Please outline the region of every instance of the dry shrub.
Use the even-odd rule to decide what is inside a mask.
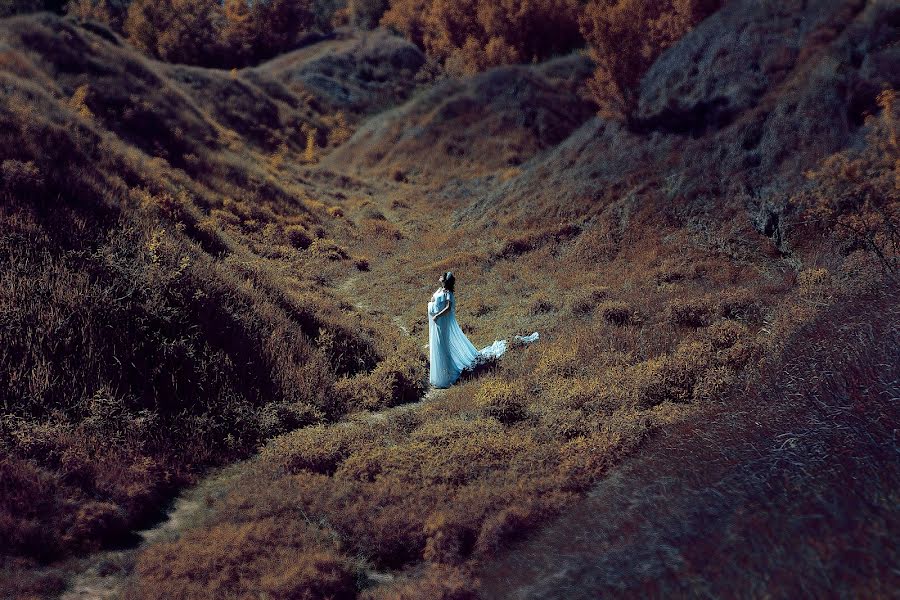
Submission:
[[[40,192],[44,187],[45,183],[43,177],[36,164],[32,161],[4,160],[0,165],[0,182],[3,190],[10,194],[26,195]]]
[[[348,406],[352,409],[377,410],[415,401],[425,392],[424,370],[421,363],[412,364],[397,359],[393,360],[389,358],[382,362],[369,374],[341,380],[336,387],[335,392],[343,396]]]
[[[521,235],[507,239],[493,257],[500,259],[511,259],[538,249],[544,246],[564,243],[577,237],[582,231],[581,226],[569,223],[552,228]]]
[[[674,299],[668,303],[667,310],[669,321],[675,325],[694,328],[704,327],[709,325],[714,314],[712,304],[708,299],[702,298],[688,298],[686,299]]]
[[[137,579],[129,594],[133,598],[157,597],[176,598],[242,597],[261,593],[269,598],[286,600],[323,598],[350,599],[356,596],[355,570],[348,560],[318,540],[302,525],[269,518],[242,523],[222,524],[189,533],[176,541],[156,544],[140,555],[136,567]]]
[[[748,324],[757,324],[761,322],[763,313],[762,310],[762,305],[758,298],[751,292],[745,289],[724,290],[720,295],[718,306],[718,315],[724,318],[736,320]]]
[[[309,251],[319,257],[332,261],[346,260],[350,257],[345,248],[339,245],[331,239],[316,239],[309,247]]]
[[[423,557],[426,561],[439,564],[459,564],[470,552],[474,541],[475,533],[460,522],[455,516],[449,515],[445,512],[440,511],[432,514],[425,522],[425,528],[426,542]]]
[[[333,473],[345,458],[352,453],[357,446],[365,442],[367,435],[358,426],[338,427],[314,426],[295,431],[277,438],[262,451],[262,459],[284,473],[294,474],[304,471],[329,475]]]
[[[673,2],[661,0],[592,0],[586,6],[580,17],[580,27],[589,47],[591,56],[597,66],[589,86],[602,116],[607,118],[628,119],[636,107],[639,83],[644,74],[662,52],[678,40],[695,25],[721,6],[722,0],[677,0]]]
[[[399,228],[391,222],[381,219],[365,219],[362,224],[364,233],[373,237],[385,240],[397,241],[403,239],[403,235]]]
[[[60,521],[67,517],[60,503],[59,481],[51,472],[41,469],[30,462],[12,457],[5,457],[0,460],[0,533],[3,537],[6,551],[28,554],[39,557],[48,557],[55,554],[60,543],[59,535]]]
[[[475,551],[481,556],[493,556],[510,542],[525,532],[534,528],[545,516],[539,503],[525,505],[513,505],[487,518],[482,526],[475,544]]]
[[[699,342],[687,342],[682,344],[671,354],[647,360],[632,367],[630,375],[636,387],[636,399],[638,406],[645,408],[655,406],[665,401],[680,402],[690,402],[693,398],[694,386],[705,371],[711,360],[711,348],[706,344]]]
[[[877,99],[881,111],[878,117],[868,117],[867,145],[861,150],[845,150],[826,158],[818,169],[807,173],[813,185],[793,198],[793,202],[803,208],[818,226],[838,238],[847,252],[858,249],[870,252],[877,257],[883,269],[890,273],[895,273],[900,259],[900,198],[896,177],[896,158],[899,152],[897,127],[899,108],[894,89],[882,90]]]
[[[358,271],[367,272],[370,270],[370,260],[366,257],[357,257],[354,261],[354,266]]]
[[[622,425],[585,436],[580,436],[569,441],[559,448],[559,474],[565,490],[580,491],[588,489],[612,466],[618,463],[623,457],[632,452],[643,442],[650,433],[647,423],[641,419],[626,419]]]
[[[393,28],[424,49],[430,57],[443,63],[449,72],[471,74],[494,66],[542,59],[577,48],[581,43],[577,22],[579,7],[573,0],[528,0],[521,2],[474,0],[392,0],[390,7],[381,20],[382,24]]]
[[[324,422],[327,418],[320,408],[308,403],[297,402],[293,403],[269,403],[261,409],[259,418],[261,431],[265,437],[273,437],[284,432]]]
[[[593,313],[598,307],[600,303],[609,298],[610,291],[608,287],[602,286],[587,289],[578,293],[570,302],[570,309],[574,315],[585,315]]]
[[[510,382],[495,378],[482,380],[473,402],[483,415],[496,419],[505,425],[509,425],[526,418],[527,414],[525,399],[526,395],[521,382]]]
[[[608,323],[617,326],[623,326],[638,323],[640,319],[627,303],[620,301],[612,301],[608,300],[599,304],[597,311],[604,320]]]
[[[300,249],[307,249],[315,242],[313,237],[303,225],[290,225],[284,228],[285,235],[289,243],[294,247]]]

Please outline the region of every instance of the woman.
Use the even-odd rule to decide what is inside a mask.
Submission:
[[[441,275],[439,281],[441,286],[433,295],[428,305],[429,323],[430,367],[430,384],[437,388],[447,388],[456,381],[464,369],[474,364],[478,356],[478,352],[462,331],[455,317],[455,299],[454,295],[455,279],[451,271]]]
[[[479,352],[463,333],[455,317],[456,302],[454,294],[455,278],[451,271],[441,275],[439,281],[441,286],[433,295],[428,304],[430,361],[430,384],[437,388],[446,388],[456,382],[463,370],[473,367],[481,360],[498,358],[506,350],[506,340],[498,341]]]

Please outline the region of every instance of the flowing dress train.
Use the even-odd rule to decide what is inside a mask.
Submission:
[[[430,384],[437,388],[446,388],[455,383],[463,371],[476,365],[481,361],[500,358],[505,352],[507,347],[507,340],[499,340],[479,351],[468,339],[457,322],[455,312],[456,308],[455,297],[453,293],[440,288],[432,297],[428,304],[430,376]],[[516,336],[516,340],[523,343],[529,343],[539,338],[536,332],[526,337]],[[451,310],[435,322],[432,317],[449,305]]]

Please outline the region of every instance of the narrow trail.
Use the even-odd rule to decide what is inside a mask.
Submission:
[[[85,558],[82,562],[80,571],[73,579],[69,589],[60,596],[60,600],[107,600],[121,597],[124,592],[138,553],[145,546],[154,542],[177,539],[183,532],[199,524],[211,513],[218,502],[226,496],[230,483],[245,470],[253,458],[230,465],[212,473],[196,485],[187,489],[175,498],[164,519],[150,528],[137,532],[138,544],[125,549],[105,551]]]
[[[250,458],[212,472],[195,485],[184,490],[172,502],[163,519],[149,528],[136,532],[136,543],[129,547],[95,553],[74,562],[73,575],[68,589],[60,595],[60,600],[112,600],[122,598],[134,568],[137,557],[141,550],[152,543],[177,539],[187,531],[202,524],[207,517],[213,513],[218,503],[227,496],[231,483],[251,466],[256,458]],[[382,423],[393,415],[418,409],[425,402],[441,395],[445,390],[429,388],[419,401],[372,412],[363,412],[349,416],[346,422],[362,420],[373,423]],[[347,278],[336,288],[347,297],[357,297],[353,292],[360,276],[356,274]],[[366,576],[374,582],[383,583],[394,579],[392,574],[367,570]],[[393,316],[390,321],[405,335],[410,336],[410,332],[399,316]],[[352,304],[358,310],[364,313],[373,313],[373,308],[363,301],[358,300]]]

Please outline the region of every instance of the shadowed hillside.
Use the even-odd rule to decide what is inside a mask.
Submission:
[[[408,175],[424,182],[442,181],[451,176],[470,178],[516,167],[542,150],[555,146],[592,115],[593,106],[579,95],[579,88],[589,73],[590,63],[580,56],[571,56],[533,67],[517,66],[495,69],[466,80],[453,79],[442,82],[395,110],[371,119],[324,164],[334,169],[363,169],[367,172],[402,178]]]
[[[357,402],[350,385],[334,391],[339,377],[361,383],[374,368],[390,380],[387,388],[366,387],[367,402],[394,402],[421,392],[421,359],[394,346],[401,341],[391,327],[362,322],[320,283],[337,264],[351,264],[349,253],[329,236],[346,236],[347,226],[335,222],[330,208],[306,195],[296,164],[290,173],[278,170],[293,148],[303,147],[295,128],[302,123],[317,123],[321,115],[296,96],[270,96],[261,85],[219,72],[151,63],[120,43],[49,15],[2,21],[2,194],[3,344],[0,352],[4,494],[0,506],[4,551],[45,560],[100,546],[156,515],[170,491],[190,480],[200,468],[244,455],[269,436],[300,426],[336,420]]]
[[[783,3],[731,0],[679,40],[651,47],[659,56],[639,80],[630,114],[598,118],[591,100],[599,69],[581,52],[462,77],[387,30],[346,30],[253,67],[228,72],[147,59],[104,25],[44,14],[0,20],[0,521],[0,597],[77,597],[87,571],[123,597],[415,598],[576,597],[574,593],[696,597],[736,580],[735,596],[831,592],[840,596],[887,596],[894,587],[897,457],[890,424],[896,420],[895,332],[900,210],[897,183],[898,10],[880,0]],[[542,337],[444,391],[427,392],[427,298],[447,269],[458,275],[459,321],[476,346],[538,330]],[[200,516],[140,545],[128,535],[162,516],[171,498],[210,468],[251,456],[208,496]],[[871,526],[843,528],[854,513],[871,516]],[[768,533],[754,546],[734,542],[762,530]],[[93,551],[125,547],[114,562]],[[824,514],[819,527],[806,526],[809,511]],[[580,546],[573,532],[589,532],[591,544]],[[686,483],[658,493],[669,477]]]

